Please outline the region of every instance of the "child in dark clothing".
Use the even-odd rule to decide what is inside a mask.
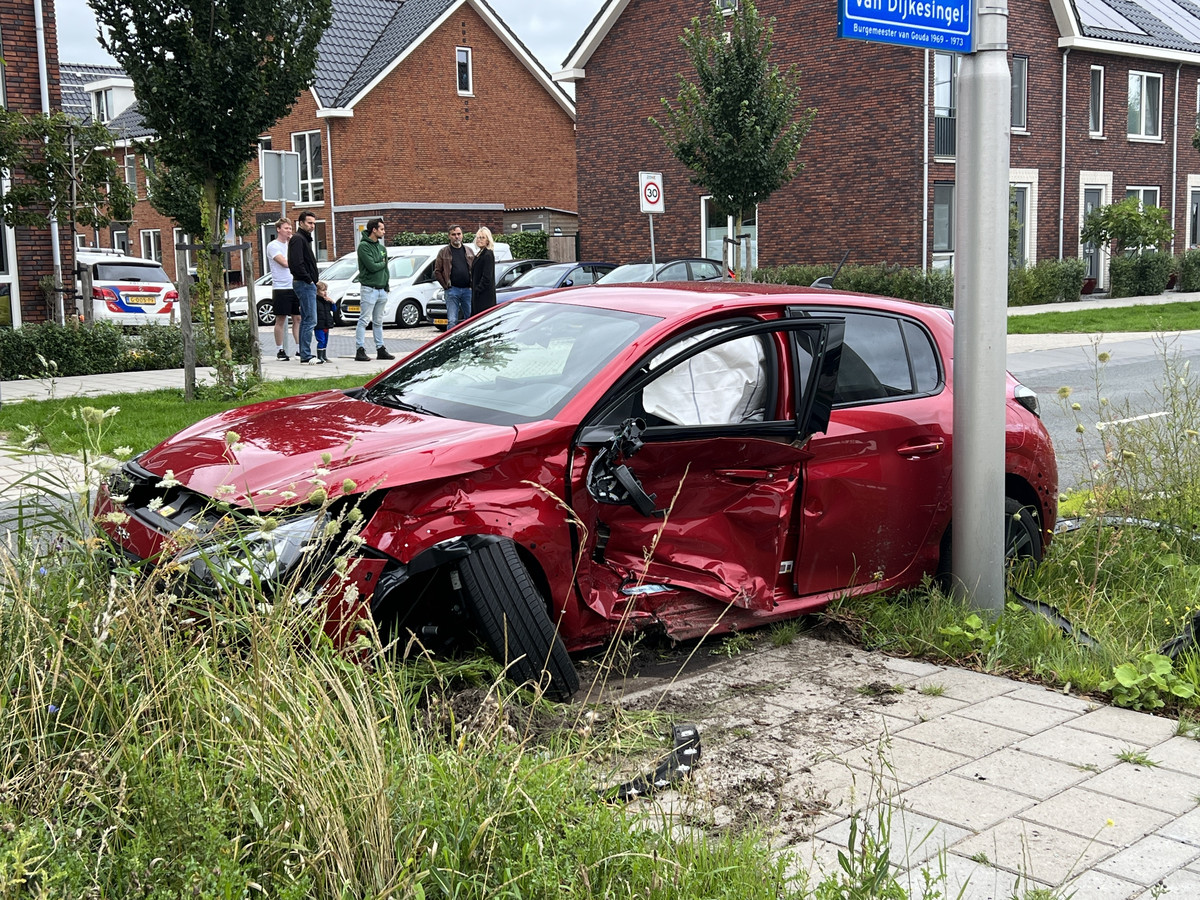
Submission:
[[[334,307],[328,296],[328,285],[323,281],[318,281],[316,295],[317,314],[315,330],[317,362],[321,364],[328,362],[327,353],[329,330],[335,324]]]

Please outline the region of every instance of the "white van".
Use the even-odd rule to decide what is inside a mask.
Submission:
[[[381,319],[384,324],[394,323],[403,328],[415,327],[427,318],[427,305],[436,296],[441,296],[442,288],[432,276],[437,255],[447,244],[427,246],[387,246],[389,264],[389,293]],[[342,297],[342,316],[349,320],[358,320],[360,313],[360,286],[356,281]],[[512,258],[511,247],[505,243],[496,243],[493,251],[497,260],[508,260]]]

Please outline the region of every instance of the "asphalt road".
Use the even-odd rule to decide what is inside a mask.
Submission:
[[[1146,416],[1165,416],[1160,389],[1166,369],[1165,359],[1176,354],[1181,362],[1200,364],[1200,332],[1170,335],[1118,336],[1102,339],[1093,347],[1059,347],[1008,353],[1007,367],[1020,381],[1038,393],[1042,417],[1053,439],[1059,466],[1060,489],[1066,490],[1080,486],[1091,463],[1102,456],[1099,424]],[[1058,391],[1065,386],[1071,389],[1069,398],[1061,399]],[[1100,353],[1109,353],[1108,361],[1102,364],[1097,360]],[[1080,411],[1070,410],[1072,403],[1079,403]],[[1084,426],[1083,435],[1076,432],[1079,424]]]

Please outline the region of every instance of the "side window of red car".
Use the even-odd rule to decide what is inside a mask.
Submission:
[[[887,315],[850,313],[845,316],[845,333],[837,385],[834,397],[835,406],[883,401],[933,392],[940,383],[940,373],[934,349],[926,332],[915,323]]]
[[[641,405],[647,422],[683,426],[722,425],[764,421],[771,390],[767,351],[762,336],[748,336],[731,340],[701,352],[675,365],[670,365],[670,357],[717,333],[713,330],[695,335],[679,343],[650,363],[651,370],[664,365],[664,372],[643,388]]]

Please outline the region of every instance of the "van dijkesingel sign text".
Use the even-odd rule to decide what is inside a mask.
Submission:
[[[972,16],[968,0],[839,0],[839,37],[914,47],[939,49],[957,53],[967,53],[973,51]]]

